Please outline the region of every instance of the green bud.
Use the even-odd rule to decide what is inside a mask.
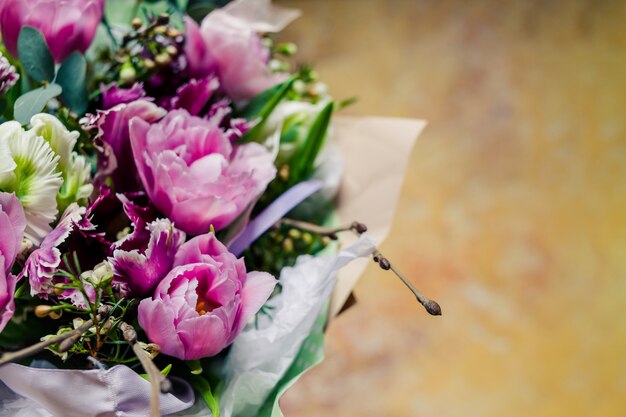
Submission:
[[[136,79],[137,74],[135,69],[131,63],[127,61],[127,62],[122,65],[119,76],[120,82],[123,84],[132,84]]]

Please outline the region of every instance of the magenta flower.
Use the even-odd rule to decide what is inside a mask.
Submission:
[[[202,78],[216,71],[222,87],[229,97],[234,100],[249,99],[280,82],[285,79],[285,75],[274,74],[268,66],[269,56],[269,49],[263,45],[259,36],[245,20],[239,19],[221,10],[215,10],[205,17],[200,27],[190,18],[185,18],[186,33],[185,56],[187,60],[189,76],[197,78]]]
[[[166,97],[160,104],[168,110],[181,108],[187,110],[191,115],[195,116],[199,115],[209,102],[213,95],[219,89],[219,80],[214,76],[210,76],[197,80],[193,79],[178,88],[174,97]]]
[[[14,314],[14,295],[17,278],[11,274],[11,269],[19,251],[23,240],[26,223],[25,214],[20,202],[14,194],[0,192],[0,333]]]
[[[157,285],[172,268],[176,252],[185,239],[185,234],[175,228],[168,219],[160,219],[146,225],[151,237],[144,251],[136,249],[129,251],[117,249],[109,260],[113,266],[115,275],[114,282],[120,284],[124,294],[130,294],[134,296],[145,296],[153,292]]]
[[[0,29],[3,41],[7,49],[13,56],[17,58],[17,41],[20,30],[24,26],[31,26],[41,31],[56,63],[63,62],[72,52],[77,51],[84,53],[91,44],[103,14],[105,0],[0,0]]]
[[[221,115],[207,120],[192,116],[186,110],[173,110],[159,122],[151,124],[139,118],[133,118],[130,123],[130,137],[134,158],[142,183],[153,204],[175,223],[176,227],[193,236],[209,232],[212,225],[217,230],[223,229],[242,213],[263,191],[276,174],[272,155],[261,145],[253,143],[236,146],[231,144],[228,133],[219,127]]]
[[[129,88],[123,88],[114,83],[107,85],[100,83],[100,90],[102,94],[102,100],[99,109],[102,110],[108,110],[119,104],[127,104],[145,97],[146,93],[142,83],[135,83]]]
[[[141,190],[141,185],[133,159],[129,136],[129,121],[133,118],[137,117],[152,123],[165,116],[166,111],[147,99],[140,99],[127,103],[120,103],[104,111],[98,111],[96,115],[87,115],[82,121],[86,128],[99,130],[94,139],[94,141],[101,150],[98,156],[98,169],[96,175],[96,183],[104,183],[105,178],[110,177],[116,192],[127,192]],[[116,90],[117,99],[119,99],[119,90]],[[110,101],[115,98],[106,96]]]
[[[175,267],[159,284],[152,298],[143,299],[138,308],[139,322],[151,341],[159,345],[162,353],[186,360],[198,359],[215,355],[231,343],[267,300],[275,287],[276,281],[270,274],[262,272],[246,272],[243,259],[237,259],[212,233],[197,237],[182,245],[176,256]]]
[[[38,248],[31,253],[26,261],[20,277],[24,276],[28,277],[31,290],[31,295],[47,299],[49,294],[53,293],[54,287],[53,279],[61,263],[61,253],[59,246],[65,242],[68,237],[76,227],[76,222],[80,221],[86,211],[84,207],[80,207],[75,203],[71,203],[63,214],[56,227],[48,234],[44,238]]]

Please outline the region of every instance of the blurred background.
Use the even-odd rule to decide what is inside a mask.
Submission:
[[[429,124],[413,150],[393,229],[382,249],[427,294],[442,304],[443,317],[427,316],[409,292],[392,275],[371,267],[356,286],[357,305],[339,318],[328,331],[326,361],[301,379],[282,400],[286,417],[330,416],[443,417],[452,416],[623,416],[626,408],[626,109],[626,1],[579,1],[273,0],[278,4],[301,9],[304,14],[279,37],[299,44],[299,60],[313,64],[336,98],[359,95],[359,102],[343,112],[352,115],[379,115],[428,119]]]

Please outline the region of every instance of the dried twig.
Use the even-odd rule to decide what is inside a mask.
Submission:
[[[430,315],[442,315],[441,308],[438,303],[424,296],[406,277],[401,271],[397,268],[376,248],[372,254],[374,261],[378,263],[383,270],[391,270],[407,287],[415,296],[420,303]],[[334,240],[337,240],[337,233],[347,231],[353,231],[358,237],[367,231],[367,227],[363,224],[359,222],[354,222],[348,226],[344,226],[335,228],[328,228],[297,220],[282,218],[280,224],[328,237]]]
[[[133,326],[125,322],[120,322],[120,329],[122,330],[124,339],[129,343],[147,374],[150,382],[152,391],[151,396],[150,407],[151,417],[160,417],[159,400],[159,396],[161,392],[165,393],[171,390],[171,383],[167,377],[161,373],[149,356],[141,347],[138,343],[137,334]]]
[[[59,344],[58,351],[63,352],[68,351],[80,338],[86,331],[94,325],[94,319],[89,319],[76,329],[52,337],[20,350],[13,352],[4,353],[0,359],[0,366],[31,356],[40,352],[46,348],[54,344]],[[98,321],[105,320],[110,311],[110,307],[103,305],[99,311],[96,317]]]

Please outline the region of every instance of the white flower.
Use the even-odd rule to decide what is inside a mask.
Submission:
[[[47,114],[39,114],[31,117],[31,129],[25,131],[18,122],[10,121],[0,125],[0,191],[15,192],[24,207],[27,221],[25,236],[38,246],[43,238],[51,231],[50,223],[55,220],[58,212],[66,209],[71,203],[85,201],[93,189],[90,179],[91,168],[89,160],[73,151],[79,136],[78,132],[69,130],[54,116]]]
[[[25,235],[28,239],[38,245],[43,237],[51,230],[50,223],[55,220],[57,213],[57,205],[56,198],[63,181],[60,173],[57,169],[59,158],[53,151],[50,144],[32,130],[24,131],[18,122],[11,121],[0,124],[0,190],[15,193],[20,200],[24,208],[27,223]]]
[[[93,190],[93,186],[90,182],[90,176],[91,168],[88,160],[82,156],[73,151],[75,145],[79,136],[78,131],[70,131],[56,118],[49,114],[42,113],[36,115],[31,118],[31,125],[37,136],[42,136],[50,145],[52,149],[59,157],[58,169],[62,174],[64,181],[59,194],[58,201],[60,210],[64,210],[70,203],[77,201],[86,200]]]

